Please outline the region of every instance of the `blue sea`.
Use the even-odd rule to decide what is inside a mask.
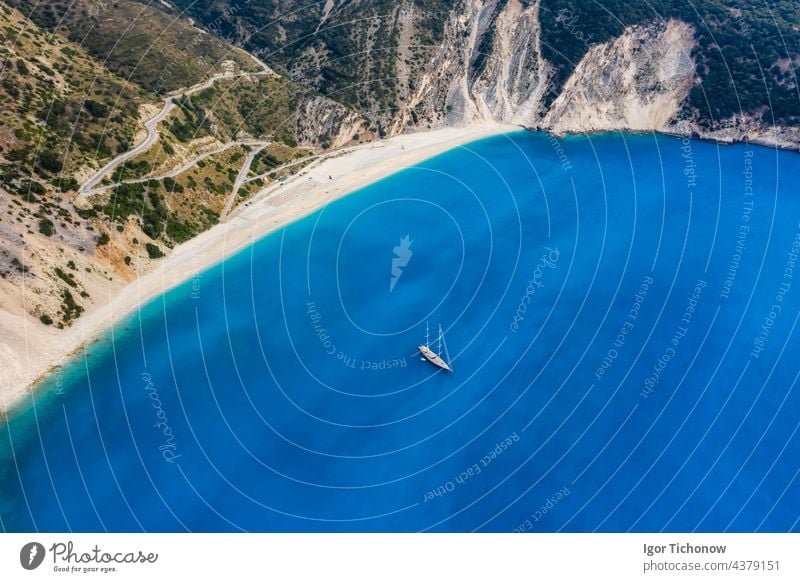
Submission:
[[[260,241],[144,306],[50,377],[0,430],[0,529],[7,531],[350,531],[646,532],[800,531],[800,357],[800,268],[800,155],[746,144],[731,146],[653,135],[610,134],[559,139],[540,133],[516,132],[461,146],[347,196]],[[426,341],[426,326],[432,345],[454,368],[449,374],[420,359],[416,346]]]

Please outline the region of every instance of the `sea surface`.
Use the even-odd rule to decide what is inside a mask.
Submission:
[[[459,147],[356,192],[285,228],[147,304],[51,376],[10,422],[0,427],[0,530],[13,531],[795,531],[800,530],[800,332],[797,328],[800,302],[800,154],[747,145],[726,146],[662,136],[618,134],[560,138],[519,131]],[[451,375],[420,359],[416,348],[427,336],[436,351],[441,325],[444,357],[454,369]]]

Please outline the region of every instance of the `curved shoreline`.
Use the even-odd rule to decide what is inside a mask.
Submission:
[[[18,376],[0,389],[0,422],[23,409],[25,397],[37,388],[41,381],[67,363],[74,355],[140,306],[240,251],[273,231],[283,227],[362,187],[449,150],[483,138],[523,130],[518,125],[486,124],[466,127],[452,127],[398,136],[349,148],[343,153],[329,152],[329,156],[283,183],[263,189],[248,202],[241,204],[228,215],[226,220],[179,246],[152,270],[140,276],[95,309],[85,314],[70,328],[52,338],[52,345],[30,345],[29,338],[15,350],[23,365]]]

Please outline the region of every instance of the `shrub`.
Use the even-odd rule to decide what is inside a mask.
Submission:
[[[38,160],[40,166],[45,170],[54,173],[60,172],[63,168],[63,163],[60,158],[59,154],[51,150],[45,150],[40,153]]]
[[[180,243],[184,242],[192,238],[196,233],[195,229],[189,224],[177,221],[168,221],[166,230],[167,235],[171,237],[175,242]]]
[[[107,116],[109,112],[109,108],[105,104],[89,99],[84,102],[85,109],[95,118],[103,118]]]
[[[49,237],[53,235],[55,231],[54,228],[54,223],[50,219],[44,218],[39,219],[39,232],[44,235]]]
[[[84,310],[82,306],[75,301],[71,293],[66,289],[62,294],[63,301],[62,305],[63,317],[64,322],[68,322],[79,317]]]
[[[76,212],[80,218],[86,219],[93,218],[97,216],[97,211],[93,208],[86,209],[76,208]]]
[[[57,267],[53,270],[57,276],[71,287],[75,288],[77,285],[76,281],[74,280],[74,276],[70,273],[68,273]]]
[[[150,259],[156,259],[165,256],[161,249],[157,245],[148,242],[145,245],[146,250]]]

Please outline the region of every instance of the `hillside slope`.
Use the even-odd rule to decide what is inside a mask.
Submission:
[[[800,60],[800,7],[790,2],[766,4],[757,0],[656,0],[649,2],[570,0],[359,0],[307,4],[293,0],[242,3],[231,0],[175,0],[188,13],[264,57],[294,79],[356,109],[375,122],[380,133],[397,133],[411,127],[470,122],[488,118],[555,130],[654,129],[729,140],[748,138],[784,146],[798,146],[796,128],[800,123],[800,96],[795,69]],[[652,55],[655,77],[639,66],[642,75],[605,83],[623,59],[626,66],[638,59],[632,50]],[[652,81],[680,60],[675,85],[667,90]],[[669,101],[649,108],[663,112],[648,121],[632,111],[646,102]],[[608,96],[587,98],[599,78]],[[667,22],[672,23],[669,34],[662,34]]]
[[[174,17],[174,9],[160,10],[123,0],[93,12],[92,2],[81,0],[73,4],[31,4],[33,22],[16,9],[0,6],[3,66],[0,75],[0,303],[7,330],[66,328],[85,313],[109,301],[128,282],[149,269],[172,248],[216,224],[225,215],[281,175],[269,170],[255,182],[236,184],[237,174],[248,175],[250,161],[270,169],[357,140],[369,140],[368,121],[343,105],[275,73],[245,52]]]

